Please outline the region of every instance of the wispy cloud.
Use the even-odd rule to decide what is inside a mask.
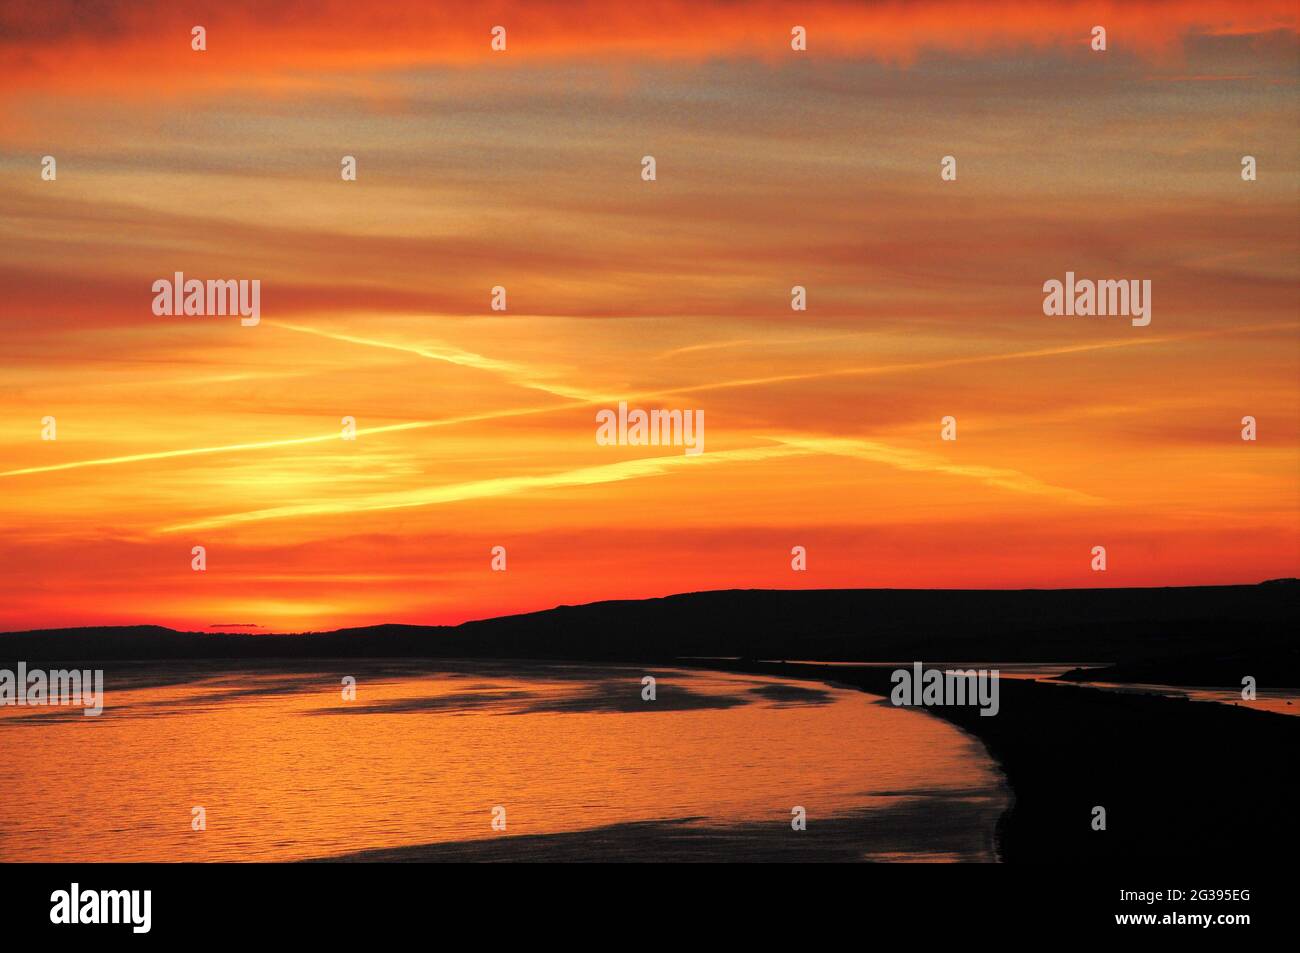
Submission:
[[[678,0],[607,7],[593,17],[588,6],[555,0],[499,1],[489,5],[393,0],[380,18],[346,0],[321,0],[305,18],[292,6],[277,8],[250,0],[233,0],[204,12],[212,51],[200,61],[190,55],[188,40],[195,13],[161,0],[134,0],[86,5],[70,0],[47,0],[39,4],[10,5],[0,13],[0,51],[12,54],[9,87],[18,92],[39,83],[91,93],[180,96],[249,86],[301,95],[323,86],[330,74],[389,71],[427,65],[485,65],[492,62],[488,31],[493,24],[508,25],[510,61],[553,62],[573,59],[695,61],[718,57],[754,57],[771,61],[789,50],[790,29],[797,23],[809,31],[809,49],[829,57],[865,57],[889,63],[908,63],[925,49],[974,54],[1032,48],[1086,48],[1092,23],[1105,22],[1133,53],[1157,58],[1195,34],[1226,35],[1296,28],[1295,4],[1279,0],[1262,0],[1246,5],[1218,0],[1015,0],[854,3],[847,0],[754,3],[740,12],[727,0]],[[79,80],[93,65],[97,83],[89,91]]]

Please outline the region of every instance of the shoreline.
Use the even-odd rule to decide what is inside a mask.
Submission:
[[[833,687],[862,693],[888,701],[891,687],[887,682],[883,689],[838,677],[838,671],[852,672],[860,669],[879,668],[872,663],[762,662],[747,663],[735,659],[735,667],[714,666],[715,660],[708,660],[708,666],[692,663],[686,666],[734,673],[771,674],[790,679],[817,682]],[[916,706],[907,706],[920,714],[938,718],[978,744],[1002,781],[1008,797],[1007,806],[997,818],[990,833],[990,850],[994,863],[1005,863],[1003,840],[1003,825],[1016,806],[1017,793],[1006,768],[1002,761],[990,748],[986,739],[951,718],[945,718],[940,710]],[[814,674],[800,674],[799,669],[814,668],[821,670]],[[767,670],[768,666],[782,668],[779,672]]]
[[[1239,861],[1258,845],[1269,844],[1283,853],[1300,845],[1300,827],[1293,809],[1291,772],[1284,765],[1285,752],[1300,750],[1300,719],[1269,712],[1152,695],[1115,693],[1084,687],[1003,678],[999,715],[982,718],[977,708],[932,706],[922,711],[949,722],[980,741],[1005,778],[1012,799],[995,827],[995,849],[1000,863],[1044,863],[1174,859]],[[698,667],[817,680],[889,698],[890,669],[797,663],[712,660]],[[1094,808],[1106,810],[1106,830],[1093,830]]]

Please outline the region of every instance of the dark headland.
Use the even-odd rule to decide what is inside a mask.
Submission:
[[[952,590],[735,590],[573,606],[446,627],[391,625],[279,636],[182,632],[154,626],[63,629],[0,634],[0,662],[100,662],[139,666],[152,660],[354,658],[502,658],[688,665],[820,679],[888,696],[890,669],[799,662],[1092,663],[1108,665],[1104,680],[1239,688],[1247,675],[1262,689],[1300,686],[1300,581],[1288,579],[1248,586],[1083,590],[962,591]],[[1015,801],[998,826],[999,854],[1009,862],[1075,862],[1141,858],[1237,861],[1292,855],[1300,843],[1294,768],[1300,747],[1300,719],[1241,707],[1003,678],[999,714],[983,718],[976,707],[926,709],[979,738],[1004,769]],[[1095,806],[1106,808],[1107,830],[1091,829]]]

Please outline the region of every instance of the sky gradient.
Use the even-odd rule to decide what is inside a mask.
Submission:
[[[312,5],[106,3],[0,4],[0,629],[128,622],[286,632],[381,622],[443,623],[585,601],[728,587],[1056,587],[1246,583],[1300,573],[1300,48],[1294,3],[964,4],[528,4]],[[1150,279],[1153,321],[1044,316],[1042,284],[1065,276]],[[262,319],[154,316],[152,283],[179,270],[192,277],[260,279]],[[707,449],[598,446],[594,414],[618,405],[704,410]],[[808,27],[808,51],[790,51],[792,25]],[[1108,572],[1090,571],[1092,546],[1107,546]],[[507,51],[488,49],[493,25],[508,27]],[[1092,25],[1107,26],[1108,50],[1089,49]],[[190,50],[191,25],[207,27],[208,50]],[[508,312],[489,309],[494,285],[508,288]],[[357,156],[357,182],[340,180],[342,156]],[[207,547],[207,572],[191,571],[191,546]],[[807,572],[790,570],[793,545],[808,548]],[[791,286],[807,287],[807,311],[790,310]],[[1242,181],[1241,156],[1257,157],[1258,181]],[[1242,416],[1258,418],[1258,441],[1241,440]],[[942,156],[957,157],[957,181],[940,180]],[[508,572],[489,569],[496,545],[508,549]],[[939,439],[943,416],[957,418],[958,440]],[[343,416],[356,417],[358,440],[339,439]],[[57,180],[41,180],[43,155],[57,157]],[[645,154],[657,158],[657,181],[640,179]],[[44,416],[57,418],[57,441],[40,439]]]

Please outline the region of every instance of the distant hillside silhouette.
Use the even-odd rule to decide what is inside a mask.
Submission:
[[[1300,581],[1289,579],[1248,586],[1064,590],[734,590],[692,593],[653,599],[598,602],[442,627],[383,625],[295,635],[184,633],[157,626],[91,627],[0,634],[0,659],[53,660],[126,660],[191,658],[468,657],[654,659],[693,656],[826,660],[965,660],[1149,663],[1180,658],[1253,657],[1264,663],[1294,656],[1300,609]]]

